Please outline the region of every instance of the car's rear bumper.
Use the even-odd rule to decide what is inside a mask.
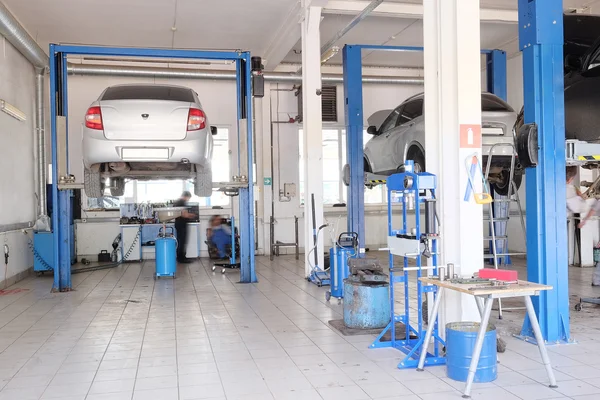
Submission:
[[[145,141],[109,140],[105,138],[102,131],[93,130],[83,127],[83,146],[82,150],[84,165],[88,168],[94,164],[114,162],[151,162],[174,163],[188,162],[193,164],[208,165],[212,156],[212,136],[206,131],[188,134],[187,138],[183,140],[167,141]]]

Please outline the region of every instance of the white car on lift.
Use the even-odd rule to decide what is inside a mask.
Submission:
[[[385,110],[374,113],[368,120],[370,126],[366,132],[374,136],[365,144],[364,155],[364,168],[366,172],[382,175],[390,175],[397,172],[408,160],[414,161],[416,170],[425,172],[425,149],[424,94],[419,94],[406,100],[394,110]],[[492,149],[495,144],[514,144],[513,129],[517,116],[513,108],[500,98],[490,93],[482,93],[482,145],[483,161],[482,168],[486,168],[488,156],[491,150],[493,154],[489,177],[490,183],[498,194],[505,195],[509,192],[508,182],[511,162],[512,148],[508,146],[497,146]],[[522,176],[521,170],[517,167],[513,178],[518,188],[521,184]]]
[[[108,177],[111,196],[123,196],[126,179],[148,180],[157,179],[195,179],[194,191],[197,196],[208,197],[212,195],[212,180],[211,161],[213,150],[213,136],[217,129],[210,126],[197,94],[192,89],[179,86],[147,84],[109,86],[87,110],[83,131],[83,153],[85,194],[91,198],[103,197]]]

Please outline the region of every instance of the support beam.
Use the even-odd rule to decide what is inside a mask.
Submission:
[[[309,251],[313,246],[313,216],[311,200],[313,194],[315,201],[314,207],[317,230],[323,223],[323,151],[321,101],[320,92],[321,86],[320,35],[321,7],[304,4],[304,17],[301,25],[302,43],[302,69],[303,113],[304,117],[303,128],[303,141],[305,160],[304,170],[305,184],[304,190],[305,252],[305,271],[308,276],[315,262],[314,254]],[[318,265],[323,268],[323,237],[321,234],[318,244]]]
[[[507,101],[507,56],[505,51],[499,50],[493,50],[486,54],[487,87],[487,91],[496,95],[505,101]]]
[[[375,16],[422,19],[424,14],[424,6],[419,4],[396,2],[391,2],[387,1],[378,6],[370,15]],[[371,2],[367,0],[330,0],[322,13],[329,14],[341,14],[354,15],[359,13]],[[510,23],[514,24],[518,23],[518,15],[517,11],[488,8],[481,8],[480,13],[480,20],[483,22],[489,22]]]
[[[362,67],[362,52],[360,46],[345,45],[343,52],[345,113],[347,132],[347,151],[346,155],[350,169],[350,184],[347,189],[348,209],[347,225],[349,232],[356,232],[359,236],[360,254],[364,253],[365,239],[364,206],[364,172],[363,127],[364,123],[363,110]]]
[[[533,303],[538,317],[544,339],[549,343],[570,342],[569,314],[566,206],[564,92],[563,47],[563,0],[519,0],[520,49],[523,53],[525,123],[536,123],[538,127],[538,166],[526,169],[526,208],[530,211],[527,215],[527,280],[552,286],[554,290],[542,293]],[[521,334],[526,337],[533,337],[533,332],[529,321],[526,317]]]
[[[263,61],[265,68],[271,70],[278,66],[301,38],[300,24],[302,11],[299,2],[296,2],[286,18],[280,26],[269,45],[264,52]]]
[[[468,201],[463,200],[469,182],[465,164],[475,153],[481,161],[481,81],[478,77],[481,73],[479,0],[462,0],[459,5],[455,2],[443,0],[425,1],[424,28],[425,101],[425,138],[427,171],[438,175],[438,203],[437,208],[441,222],[441,244],[442,264],[453,263],[463,276],[470,276],[483,266],[483,207],[475,203],[473,197]],[[480,316],[474,303],[470,297],[457,294],[445,296],[443,317],[445,322],[479,320]],[[477,194],[482,192],[482,178],[474,181]],[[472,141],[466,132],[472,130]]]

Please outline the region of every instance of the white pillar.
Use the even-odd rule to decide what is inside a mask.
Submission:
[[[476,204],[472,196],[468,202],[463,201],[468,182],[466,160],[474,153],[481,159],[481,88],[480,17],[479,0],[463,0],[459,2],[443,0],[424,0],[425,127],[426,162],[427,170],[438,176],[438,209],[441,225],[441,265],[453,262],[463,277],[469,277],[483,266],[483,207]],[[444,298],[443,323],[457,321],[479,321],[479,315],[472,297],[449,292]],[[482,178],[476,178],[477,193],[482,191]],[[468,129],[472,130],[473,136],[467,135]]]
[[[303,17],[301,25],[302,49],[302,85],[303,107],[303,140],[305,164],[304,169],[304,196],[305,202],[304,206],[305,238],[305,270],[307,277],[311,270],[310,266],[315,264],[314,254],[309,253],[314,246],[313,233],[311,195],[314,194],[315,206],[316,229],[323,224],[323,193],[322,122],[320,88],[321,90],[320,35],[321,7],[315,5],[315,1],[303,0]],[[323,242],[321,234],[318,244],[318,262],[321,269],[323,265]]]

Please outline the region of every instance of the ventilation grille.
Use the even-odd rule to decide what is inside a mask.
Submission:
[[[322,122],[338,122],[337,105],[337,86],[323,86],[321,90],[322,108]],[[303,110],[302,87],[299,87],[297,93],[298,103],[298,107],[299,113],[297,121],[302,123],[303,119]]]

